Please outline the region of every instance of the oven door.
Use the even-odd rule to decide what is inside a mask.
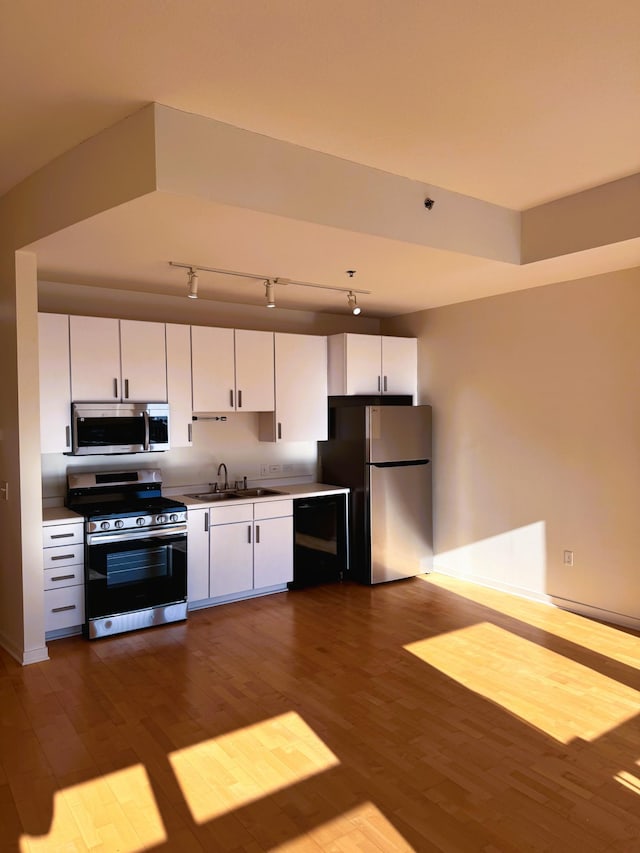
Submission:
[[[125,534],[109,533],[98,533],[87,535],[85,572],[86,602],[86,618],[88,624],[91,620],[186,601],[187,544],[186,525],[177,525],[170,528],[151,531],[129,531]]]

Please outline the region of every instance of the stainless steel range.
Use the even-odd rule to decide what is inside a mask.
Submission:
[[[91,639],[185,619],[187,615],[186,594],[187,529],[185,505],[161,495],[161,473],[159,469],[144,469],[135,471],[87,472],[68,475],[67,506],[85,517],[85,636]]]

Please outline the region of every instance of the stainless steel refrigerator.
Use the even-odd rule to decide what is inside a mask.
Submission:
[[[372,584],[409,577],[432,570],[433,555],[432,512],[431,406],[420,406],[358,403],[358,398],[330,398],[330,438],[318,444],[321,473],[323,482],[350,487],[350,557],[349,576],[363,583]]]

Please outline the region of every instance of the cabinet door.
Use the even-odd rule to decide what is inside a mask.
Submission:
[[[165,323],[141,321],[120,320],[122,399],[140,402],[167,402]]]
[[[71,316],[69,320],[70,326],[70,353],[72,401],[116,401],[120,399],[121,390],[120,377],[120,343],[119,320],[110,318]]]
[[[233,411],[235,404],[234,330],[230,329],[196,326],[191,326],[193,412],[218,412]]]
[[[381,393],[382,387],[381,360],[381,336],[375,336],[355,334],[345,334],[346,374],[346,395],[352,395]]]
[[[70,450],[70,411],[71,397],[69,341],[69,319],[67,315],[39,313],[38,317],[39,347],[40,405],[41,453],[62,452]]]
[[[187,513],[187,595],[189,603],[209,598],[209,509],[189,509]]]
[[[271,435],[264,430],[261,418],[260,438],[264,440],[287,441],[313,441],[324,440],[328,437],[327,386],[327,337],[297,334],[275,333],[276,412]]]
[[[170,406],[170,444],[172,448],[190,446],[192,442],[191,429],[192,421],[191,362],[191,346],[190,329],[189,325],[166,324],[167,363],[167,399]]]
[[[411,394],[416,403],[417,387],[417,340],[413,338],[406,338],[382,336],[382,369],[383,393],[394,394]]]
[[[236,410],[253,412],[274,410],[274,336],[272,332],[267,332],[244,330],[235,330],[235,348]]]
[[[287,583],[293,580],[293,518],[289,516],[262,520],[255,523],[254,568],[254,588],[258,589]]]
[[[233,523],[210,527],[210,594],[212,598],[248,591],[253,588],[253,522]]]

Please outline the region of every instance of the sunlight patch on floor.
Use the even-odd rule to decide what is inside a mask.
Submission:
[[[614,776],[614,778],[617,782],[628,790],[640,796],[640,778],[626,771],[621,771]]]
[[[617,629],[543,603],[521,598],[517,596],[445,575],[435,573],[422,577],[427,582],[448,590],[458,595],[521,621],[632,667],[640,669],[640,644],[637,637]]]
[[[93,849],[134,853],[148,849],[166,841],[167,837],[146,771],[142,765],[136,765],[57,792],[54,797],[53,818],[50,833],[38,837],[23,835],[20,840],[20,850],[24,853],[50,853],[54,851],[71,851]]]
[[[339,761],[297,713],[291,712],[171,753],[169,759],[194,820],[200,824],[338,765]]]
[[[640,710],[640,693],[581,664],[487,622],[484,622],[445,634],[408,644],[405,649],[470,690],[499,705],[514,715],[564,744],[576,738],[592,740],[637,715]]]
[[[299,837],[272,848],[271,853],[299,853],[299,851],[311,851],[330,850],[336,853],[352,853],[356,851],[370,851],[370,853],[396,853],[410,853],[415,850],[404,838],[378,808],[372,802],[365,802],[345,812],[338,817],[319,826]]]

